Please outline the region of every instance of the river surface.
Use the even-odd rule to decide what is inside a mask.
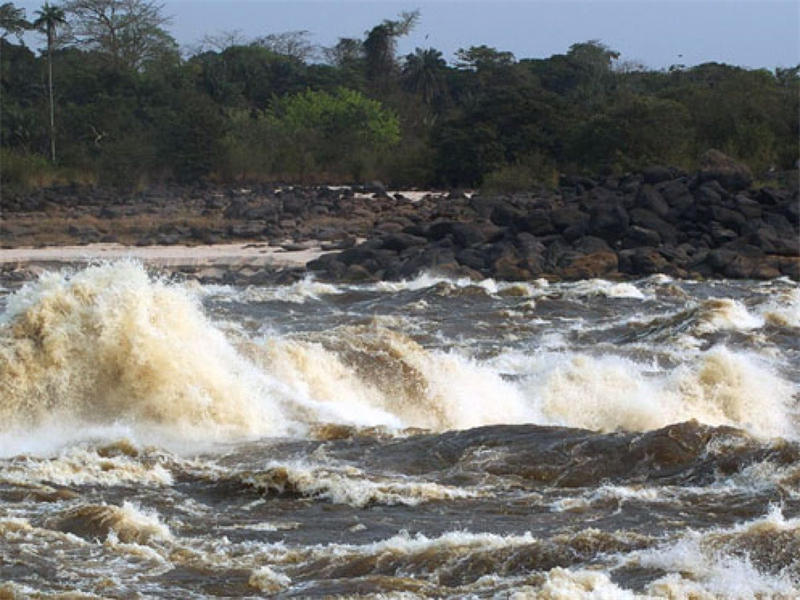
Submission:
[[[0,281],[0,598],[167,598],[260,597],[297,598],[798,598],[800,583],[800,292],[793,282],[677,281],[661,276],[625,283],[597,280],[556,284],[453,281],[428,275],[403,283],[332,285],[308,280],[276,287],[205,286],[156,276],[132,261],[48,273],[24,286]]]

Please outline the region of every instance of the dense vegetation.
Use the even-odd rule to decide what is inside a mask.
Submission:
[[[406,56],[397,56],[396,42],[416,24],[418,14],[408,13],[376,25],[361,39],[342,39],[332,48],[314,49],[304,31],[268,35],[255,40],[240,40],[234,35],[211,38],[184,57],[166,30],[161,6],[150,0],[67,0],[57,6],[45,5],[29,20],[12,2],[0,6],[0,52],[2,81],[1,162],[3,184],[29,186],[73,181],[131,186],[163,181],[234,181],[353,182],[379,179],[393,185],[483,186],[500,190],[556,182],[558,173],[623,172],[657,162],[692,169],[698,156],[712,146],[746,163],[756,174],[792,168],[798,156],[798,104],[800,69],[752,70],[716,63],[654,71],[621,62],[617,53],[597,41],[573,44],[566,53],[544,58],[517,59],[510,53],[480,45],[458,51],[456,64],[448,64],[436,48],[420,49]],[[45,45],[38,55],[23,44],[21,34],[32,27]]]

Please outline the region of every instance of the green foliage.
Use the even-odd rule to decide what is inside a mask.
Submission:
[[[571,143],[569,158],[576,164],[580,164],[585,170],[594,172],[608,168],[616,172],[623,172],[653,164],[682,165],[689,154],[693,143],[689,112],[682,104],[672,101],[640,96],[624,96],[605,111],[594,116],[579,127]]]
[[[529,190],[543,186],[555,188],[558,182],[558,172],[553,161],[539,153],[535,153],[524,157],[512,164],[506,164],[486,175],[481,186],[482,191],[493,193],[511,193]]]
[[[416,47],[415,52],[406,56],[402,72],[403,85],[406,89],[421,97],[424,103],[431,105],[435,103],[440,103],[447,93],[446,81],[444,75],[446,67],[446,63],[442,57],[442,53],[432,48],[425,50]]]
[[[359,92],[340,87],[332,94],[322,91],[308,91],[278,100],[274,104],[273,113],[277,128],[287,146],[293,149],[294,164],[284,164],[285,170],[304,176],[310,168],[320,167],[326,170],[334,167],[342,169],[358,181],[382,154],[400,139],[400,129],[397,117],[383,108],[378,101],[369,99]]]
[[[278,132],[273,119],[263,111],[252,111],[244,109],[228,109],[225,114],[226,130],[221,143],[222,147],[221,159],[217,168],[217,175],[226,180],[252,181],[257,180],[270,180],[275,173],[275,168],[280,149]]]
[[[505,51],[498,51],[497,49],[483,45],[471,47],[466,49],[460,49],[455,53],[458,60],[457,65],[459,68],[478,71],[484,70],[488,70],[500,67],[508,66],[514,63],[514,57],[513,53]]]
[[[385,20],[371,29],[362,44],[366,77],[379,90],[386,91],[390,86],[391,77],[396,69],[395,55],[397,39],[408,34],[414,27],[419,19],[419,11],[401,13],[399,20]]]
[[[3,184],[24,187],[77,178],[128,187],[161,180],[193,181],[206,177],[227,180],[342,182],[376,179],[399,186],[482,186],[489,191],[508,192],[556,182],[557,172],[623,172],[656,162],[694,169],[697,156],[712,146],[747,163],[758,178],[766,171],[792,169],[797,159],[800,106],[800,66],[771,72],[710,63],[688,68],[676,64],[667,71],[652,71],[618,62],[618,53],[596,41],[578,43],[551,58],[516,58],[509,52],[481,45],[459,50],[455,65],[448,65],[436,48],[418,49],[397,62],[396,41],[417,23],[417,12],[379,23],[360,38],[345,38],[324,52],[327,64],[308,63],[312,51],[305,32],[269,33],[252,43],[233,38],[182,61],[164,28],[159,3],[147,0],[71,0],[58,6],[44,6],[36,21],[49,38],[49,50],[38,55],[8,40],[28,26],[22,11],[10,3],[0,4],[0,139],[5,165]],[[58,141],[58,169],[42,159],[53,154],[52,140]]]
[[[54,169],[43,156],[16,151],[0,146],[0,188],[4,189],[21,190],[37,187],[39,183],[49,183],[53,177]]]
[[[4,38],[7,34],[12,34],[20,39],[26,30],[33,26],[25,19],[25,10],[14,6],[12,2],[7,2],[0,5],[0,30],[2,30],[0,37]]]

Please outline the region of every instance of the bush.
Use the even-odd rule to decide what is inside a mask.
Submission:
[[[4,189],[25,190],[51,185],[56,182],[58,175],[57,170],[43,156],[39,155],[16,151],[6,148],[0,148],[0,183]]]
[[[293,156],[285,153],[283,170],[305,179],[312,170],[351,176],[355,181],[362,180],[379,165],[383,154],[400,141],[400,127],[397,115],[383,108],[380,102],[368,98],[359,92],[340,87],[333,95],[323,91],[308,91],[278,100],[274,104],[273,118],[277,129],[286,144],[285,148],[292,151]]]
[[[552,161],[539,154],[534,154],[525,157],[515,163],[505,165],[491,172],[484,177],[481,189],[486,192],[495,193],[511,193],[530,190],[543,185],[550,188],[558,187],[558,173]]]

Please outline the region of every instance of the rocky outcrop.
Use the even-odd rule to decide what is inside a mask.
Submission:
[[[749,171],[715,150],[708,152],[698,173],[691,174],[658,165],[623,177],[563,177],[555,190],[543,189],[507,196],[442,192],[407,198],[374,183],[367,187],[313,187],[256,185],[241,189],[211,186],[153,188],[124,196],[100,189],[54,188],[18,197],[3,197],[0,243],[5,246],[113,241],[130,244],[187,244],[252,241],[294,249],[313,239],[329,252],[306,266],[321,278],[356,281],[410,278],[423,271],[437,271],[448,275],[515,280],[533,279],[630,278],[656,273],[685,277],[771,278],[800,276],[800,209],[796,174],[781,185],[753,188]]]
[[[306,265],[322,277],[347,278],[357,265],[358,279],[394,279],[412,276],[424,270],[464,276],[522,280],[544,277],[553,279],[628,278],[658,273],[695,278],[719,277],[763,279],[785,276],[797,279],[800,271],[800,219],[797,188],[749,188],[749,172],[720,153],[709,152],[702,170],[693,175],[658,166],[623,178],[564,178],[557,192],[540,191],[504,197],[473,196],[469,201],[449,200],[447,219],[434,212],[392,236],[375,236],[349,253],[325,256]]]

